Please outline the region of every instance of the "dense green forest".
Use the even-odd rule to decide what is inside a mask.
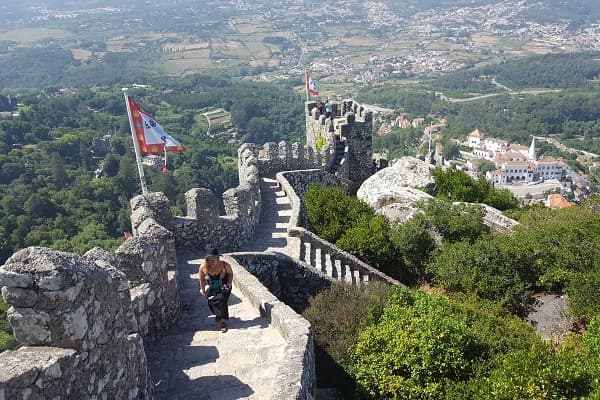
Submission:
[[[600,293],[600,215],[599,198],[594,197],[580,206],[555,211],[540,206],[521,211],[520,224],[512,235],[491,234],[482,221],[483,211],[477,207],[456,206],[439,199],[421,205],[422,211],[403,224],[390,224],[360,200],[347,196],[340,189],[311,186],[305,197],[310,224],[317,233],[386,273],[412,285],[417,283],[439,294],[376,287],[357,288],[340,285],[318,295],[304,314],[313,323],[324,384],[340,386],[347,398],[366,399],[403,398],[418,399],[595,399],[600,393],[600,385],[597,379],[600,350],[600,304],[597,300]],[[529,312],[533,294],[542,292],[567,293],[570,312],[588,331],[582,335],[573,335],[562,345],[547,345],[521,318]],[[482,181],[465,182],[460,172],[434,173],[441,198],[461,199],[482,196]]]
[[[81,253],[94,246],[113,248],[119,244],[124,232],[130,231],[128,200],[139,192],[139,181],[134,161],[127,117],[120,87],[75,90],[72,94],[59,95],[50,87],[41,94],[22,96],[19,100],[22,104],[19,117],[0,120],[0,263],[18,249],[31,245],[42,245]],[[218,195],[228,188],[237,185],[237,150],[240,140],[230,144],[231,134],[218,134],[213,138],[206,136],[207,126],[205,118],[199,115],[201,109],[208,106],[220,106],[230,111],[240,139],[262,143],[271,140],[297,140],[302,137],[303,107],[301,97],[285,86],[232,81],[226,78],[193,76],[182,79],[166,79],[153,89],[133,89],[130,95],[159,121],[167,131],[188,147],[188,152],[169,157],[170,171],[164,174],[150,168],[147,172],[150,190],[164,191],[171,200],[176,212],[185,210],[184,193],[194,187],[208,187]],[[109,151],[106,155],[94,153],[92,143],[105,134],[111,134]],[[99,168],[103,171],[101,177],[95,177],[94,171]],[[168,87],[170,94],[163,93]]]
[[[546,54],[511,60],[498,64],[494,64],[479,68],[462,70],[446,74],[427,83],[431,90],[442,91],[448,95],[470,93],[487,93],[502,92],[505,90],[491,82],[494,77],[498,83],[516,91],[531,88],[566,89],[588,89],[597,87],[597,83],[600,78],[600,62],[598,58],[600,53],[594,52],[582,52],[569,54]]]
[[[107,53],[100,59],[93,60],[87,63],[82,63],[74,59],[71,51],[56,47],[20,48],[0,59],[0,88],[42,88],[50,85],[65,86],[77,86],[88,85],[90,81],[98,85],[110,85],[119,82],[137,82],[156,76],[156,67],[153,63],[153,58],[149,55],[134,53]]]
[[[491,136],[508,140],[523,144],[528,144],[532,135],[556,135],[568,145],[579,149],[600,153],[600,97],[597,90],[566,90],[559,93],[552,93],[516,96],[505,94],[470,102],[452,103],[436,98],[433,93],[416,92],[391,86],[365,90],[358,95],[361,101],[392,107],[421,116],[432,115],[445,118],[448,126],[441,131],[446,137],[463,138],[475,129],[480,129]],[[416,133],[404,130],[394,132],[388,137],[375,138],[374,143],[378,148],[391,147],[398,149],[397,154],[401,154],[413,146]],[[410,98],[413,92],[415,102]]]

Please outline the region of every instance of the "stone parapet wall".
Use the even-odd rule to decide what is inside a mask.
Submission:
[[[403,284],[365,263],[331,243],[321,238],[317,235],[301,227],[288,229],[288,235],[300,239],[300,252],[299,259],[330,277],[334,279],[341,280],[354,284],[363,282],[380,281],[394,285],[404,286]]]
[[[219,215],[220,202],[211,190],[203,188],[190,189],[185,195],[187,203],[187,215],[183,217],[173,217],[170,213],[168,199],[161,193],[154,193],[138,196],[132,200],[132,224],[136,233],[144,221],[150,218],[169,230],[173,235],[173,240],[176,247],[199,249],[204,249],[216,247],[224,251],[235,250],[251,237],[259,220],[262,205],[259,184],[259,176],[258,161],[253,151],[253,144],[243,144],[238,151],[238,163],[239,185],[223,193],[223,200],[225,215]]]
[[[229,256],[251,273],[276,297],[297,312],[301,313],[308,307],[309,299],[330,286],[332,280],[303,262],[280,253],[268,252],[255,253],[250,252],[229,253]]]
[[[234,253],[222,258],[230,263],[234,271],[234,279],[233,283],[244,296],[280,333],[286,342],[284,361],[277,373],[276,378],[278,384],[270,400],[311,400],[315,399],[316,383],[316,377],[313,335],[309,322],[275,296],[271,291],[281,291],[278,270],[282,256],[264,253]],[[273,289],[267,290],[260,280],[247,271],[243,261],[258,260],[264,268],[263,272],[271,274],[271,278],[266,278]],[[290,258],[289,262],[294,262]],[[265,271],[270,268],[270,272]]]
[[[95,398],[143,399],[151,398],[150,378],[141,335],[131,331],[131,309],[129,285],[126,276],[107,261],[107,255],[96,250],[85,257],[38,247],[30,247],[14,254],[0,269],[0,283],[5,301],[11,306],[7,314],[16,339],[22,347],[15,351],[0,353],[0,399]]]
[[[319,237],[305,228],[309,226],[306,209],[303,201],[304,195],[312,182],[317,182],[326,186],[339,186],[343,184],[339,178],[320,170],[308,170],[304,171],[293,171],[278,173],[276,179],[290,201],[292,209],[288,231],[288,236],[300,238],[300,253],[294,256],[311,267],[333,279],[345,280],[352,283],[365,282],[371,280],[377,280],[396,285],[402,284],[370,266],[352,255],[338,248],[333,244]]]
[[[333,147],[326,145],[319,153],[307,145],[303,145],[297,142],[291,143],[284,141],[278,143],[272,142],[268,142],[261,146],[256,146],[252,144],[244,144],[251,148],[258,161],[258,165],[260,176],[273,176],[278,172],[284,171],[317,168],[321,168],[326,165],[333,158]]]
[[[139,333],[144,337],[149,336],[154,337],[165,331],[178,316],[180,309],[180,301],[178,288],[177,271],[169,268],[177,261],[169,261],[169,253],[164,242],[155,237],[149,236],[136,236],[125,241],[115,252],[115,264],[119,270],[123,271],[128,279],[131,302],[131,330]]]

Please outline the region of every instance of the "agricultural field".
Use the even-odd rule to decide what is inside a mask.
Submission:
[[[23,28],[19,29],[15,29],[6,31],[0,33],[0,40],[4,40],[13,41],[20,45],[34,44],[38,42],[50,39],[65,39],[75,37],[72,33],[66,30],[54,28]]]

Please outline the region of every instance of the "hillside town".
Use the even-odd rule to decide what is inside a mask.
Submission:
[[[464,167],[473,177],[484,176],[496,187],[508,189],[524,204],[544,202],[547,206],[566,207],[574,205],[567,200],[578,201],[588,196],[592,191],[592,183],[570,169],[569,165],[563,160],[552,157],[538,157],[536,150],[536,140],[534,136],[529,147],[488,136],[485,132],[476,129],[466,136],[466,140],[460,144],[469,148],[470,152],[460,152],[466,160]],[[484,171],[482,166],[485,161],[492,167]]]
[[[600,24],[573,26],[566,19],[549,22],[537,19],[535,11],[539,4],[524,0],[511,0],[493,4],[431,9],[419,12],[413,5],[403,9],[381,1],[358,2],[354,0],[346,0],[336,4],[319,3],[317,12],[311,7],[289,2],[237,1],[207,2],[205,7],[186,10],[187,16],[157,21],[153,9],[146,10],[136,18],[131,18],[131,10],[125,6],[84,9],[33,7],[23,14],[14,14],[10,8],[2,8],[7,26],[25,27],[39,23],[69,25],[75,30],[96,26],[102,20],[103,41],[89,41],[90,47],[83,50],[102,60],[104,50],[156,52],[169,61],[173,68],[181,68],[182,58],[192,71],[223,63],[237,65],[244,59],[260,69],[257,74],[262,80],[300,75],[304,66],[308,66],[319,79],[334,78],[339,81],[367,84],[388,78],[414,76],[452,71],[487,60],[502,61],[505,57],[543,53],[600,49]],[[4,41],[0,40],[0,54],[31,44],[10,34]],[[154,21],[151,27],[161,34],[141,36],[134,34],[145,18]],[[58,37],[48,42],[60,45],[64,42]],[[178,34],[181,25],[194,27]],[[228,23],[217,25],[226,16]]]

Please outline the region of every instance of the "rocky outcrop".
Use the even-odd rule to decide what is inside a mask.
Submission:
[[[428,193],[415,188],[428,188],[433,187],[434,181],[430,173],[432,165],[413,157],[404,157],[396,161],[392,166],[378,172],[366,180],[357,192],[357,197],[366,202],[379,214],[385,216],[391,221],[404,222],[420,210],[416,205],[420,201],[426,201],[432,198]]]
[[[435,167],[430,164],[413,157],[404,157],[396,161],[392,166],[384,169],[378,172],[369,178],[362,184],[357,193],[357,197],[365,201],[372,207],[377,210],[387,205],[395,203],[400,203],[408,206],[420,200],[425,200],[431,198],[428,194],[413,188],[433,188],[434,182],[429,171]]]
[[[421,201],[427,201],[433,198],[429,194],[416,188],[431,188],[435,184],[430,172],[435,167],[428,163],[412,157],[404,157],[395,161],[393,165],[378,172],[364,182],[357,192],[357,197],[363,200],[376,210],[378,214],[386,216],[390,221],[404,222],[420,210],[416,204]],[[493,230],[502,233],[509,233],[519,223],[503,215],[499,210],[484,204],[474,204],[484,207],[485,213],[483,222]]]

